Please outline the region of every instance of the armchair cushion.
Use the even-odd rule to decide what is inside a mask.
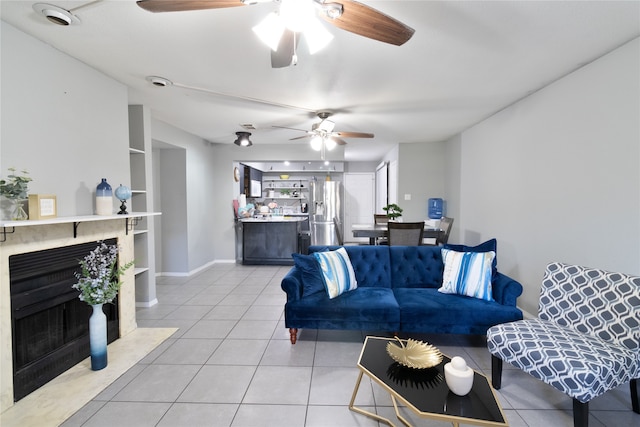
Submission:
[[[613,344],[597,337],[578,332],[571,328],[561,326],[553,322],[539,319],[530,319],[493,326],[487,332],[488,349],[491,353],[581,402],[587,402],[609,390],[640,376],[640,366],[637,353],[625,347]]]

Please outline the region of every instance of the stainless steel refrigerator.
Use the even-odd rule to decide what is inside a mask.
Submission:
[[[343,203],[343,189],[341,181],[310,180],[309,189],[310,208],[309,216],[311,240],[311,245],[336,245],[340,244],[338,234],[342,236],[343,213],[342,209]]]

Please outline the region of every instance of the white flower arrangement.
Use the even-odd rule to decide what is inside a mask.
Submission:
[[[127,269],[134,265],[134,260],[117,268],[117,261],[118,247],[115,245],[108,245],[101,240],[97,247],[86,256],[79,263],[82,268],[82,272],[75,275],[79,282],[71,286],[75,289],[80,291],[79,298],[82,301],[90,305],[110,303],[115,299],[122,284],[120,277]]]

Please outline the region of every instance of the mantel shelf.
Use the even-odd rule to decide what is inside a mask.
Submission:
[[[48,225],[64,224],[73,223],[73,231],[74,239],[77,235],[77,229],[79,224],[85,222],[89,222],[113,220],[125,219],[126,234],[130,229],[130,225],[135,226],[138,220],[145,217],[161,215],[161,212],[133,212],[128,214],[100,215],[94,215],[76,216],[62,217],[40,220],[10,221],[0,221],[0,226],[2,229],[0,232],[1,237],[0,242],[6,241],[6,236],[14,232],[16,227],[24,227]],[[11,228],[13,231],[7,231],[7,228]]]

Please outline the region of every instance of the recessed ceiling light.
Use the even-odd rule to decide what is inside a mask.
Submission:
[[[147,78],[146,76],[146,80],[155,86],[162,87],[164,87],[173,85],[173,83],[169,80],[165,78],[157,76],[148,76]]]
[[[60,7],[54,5],[43,3],[37,3],[33,5],[34,11],[46,17],[49,21],[58,25],[65,26],[76,24],[80,24],[80,19],[75,15],[69,11]]]

